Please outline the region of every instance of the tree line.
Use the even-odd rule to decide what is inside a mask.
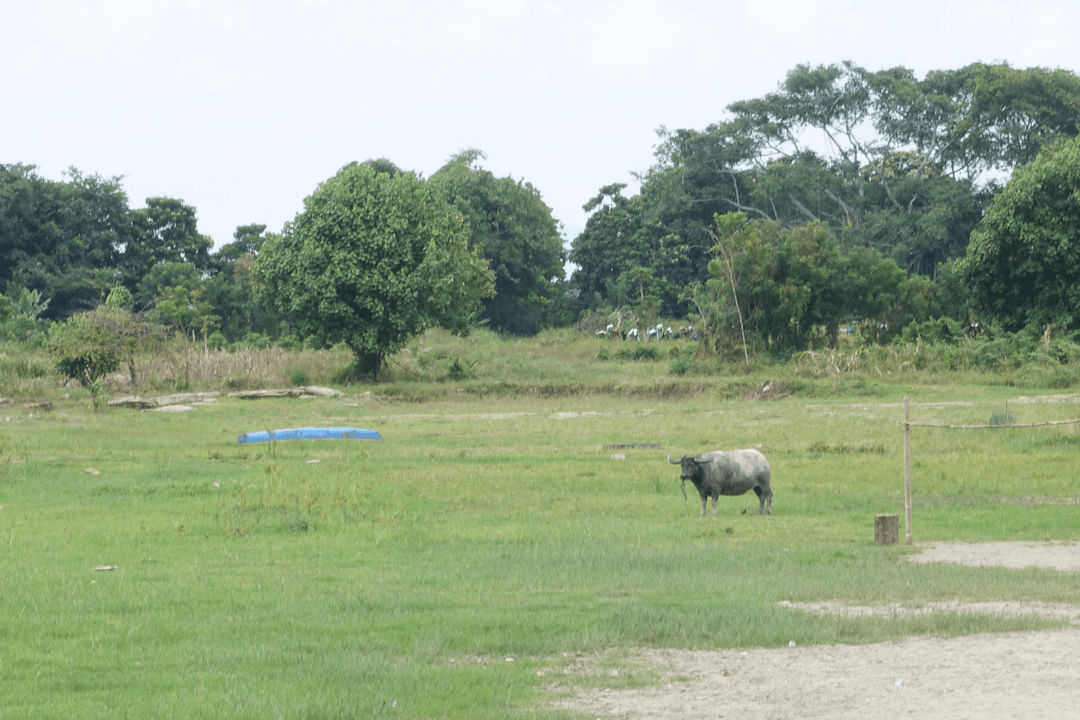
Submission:
[[[606,185],[584,207],[590,214],[584,231],[573,242],[568,258],[578,266],[571,280],[582,309],[628,304],[646,312],[675,318],[695,311],[715,333],[717,343],[731,348],[740,319],[751,343],[779,354],[805,349],[809,343],[834,344],[839,327],[857,328],[872,342],[890,341],[911,323],[941,318],[980,328],[996,322],[1011,332],[1033,323],[1076,330],[1077,298],[1074,280],[1080,261],[1075,144],[1080,118],[1080,78],[1070,71],[977,63],[955,70],[929,72],[921,81],[906,67],[873,72],[849,63],[793,68],[775,92],[727,106],[728,118],[702,129],[660,130],[654,165],[640,175],[640,192],[627,197],[624,184]]]
[[[60,182],[39,177],[31,165],[0,165],[0,319],[7,337],[26,341],[44,321],[100,328],[104,320],[87,312],[111,312],[112,335],[138,339],[152,327],[214,342],[345,343],[357,357],[358,369],[369,376],[412,335],[437,324],[462,333],[479,323],[517,336],[626,308],[643,318],[694,318],[707,346],[721,352],[789,354],[815,345],[835,345],[841,333],[858,332],[867,342],[885,342],[939,318],[961,327],[1077,329],[1080,300],[1080,157],[1077,149],[1080,79],[1070,71],[979,63],[918,78],[907,68],[872,71],[848,63],[793,68],[773,93],[728,105],[726,118],[699,130],[661,128],[653,166],[639,174],[640,191],[628,196],[622,183],[606,185],[583,205],[589,216],[584,230],[564,249],[559,223],[532,184],[486,171],[479,150],[462,151],[427,179],[382,159],[347,165],[312,192],[297,217],[276,234],[257,224],[238,227],[231,241],[218,247],[197,229],[196,209],[173,197],[148,198],[145,207],[132,208],[119,180],[70,170]]]

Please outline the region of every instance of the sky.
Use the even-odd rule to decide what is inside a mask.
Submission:
[[[133,210],[155,195],[179,198],[196,209],[200,231],[222,246],[240,225],[262,224],[279,233],[318,185],[349,163],[382,157],[428,178],[460,150],[480,149],[484,169],[533,184],[560,223],[567,244],[583,230],[588,215],[581,208],[604,185],[621,181],[636,191],[635,176],[652,166],[659,127],[702,129],[725,118],[728,104],[773,92],[795,65],[851,62],[874,71],[903,65],[922,77],[927,71],[954,69],[979,61],[1080,71],[1080,4],[1072,0],[925,1],[815,0],[441,0],[255,0],[5,0],[0,17],[0,49],[6,69],[0,87],[0,164],[34,164],[40,176],[60,181],[71,166],[88,176],[119,177]]]

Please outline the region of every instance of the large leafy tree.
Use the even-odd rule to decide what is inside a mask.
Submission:
[[[344,342],[356,356],[358,371],[373,378],[387,355],[396,351],[411,337],[431,326],[439,325],[459,334],[467,334],[478,316],[482,298],[492,295],[493,277],[477,248],[470,248],[467,229],[461,217],[435,192],[434,188],[411,172],[390,172],[374,164],[348,164],[304,200],[304,209],[286,228],[282,236],[267,239],[254,265],[260,298],[278,308],[296,330],[325,344]]]
[[[266,226],[261,224],[238,226],[234,234],[234,240],[220,247],[212,256],[212,272],[203,284],[204,296],[213,309],[212,314],[219,320],[219,327],[225,338],[231,341],[239,340],[254,332],[270,336],[278,332],[278,317],[269,306],[255,299],[255,286],[252,270],[255,260],[269,236],[265,232]]]
[[[923,277],[910,277],[894,261],[865,245],[845,250],[825,223],[807,223],[786,229],[774,220],[749,220],[744,212],[716,216],[714,259],[708,264],[709,280],[689,293],[703,321],[709,339],[718,349],[743,343],[743,337],[779,356],[803,350],[814,344],[836,345],[841,323],[856,323],[868,341],[891,340],[911,319],[925,320],[933,300],[930,281]]]
[[[985,203],[985,194],[974,191],[970,181],[952,177],[920,162],[918,156],[907,153],[896,153],[879,159],[864,169],[867,199],[860,223],[844,225],[842,229],[847,244],[869,246],[892,258],[901,267],[913,273],[934,277],[939,265],[947,260],[961,256],[965,251],[970,233],[980,220],[980,210]]]
[[[922,157],[926,165],[932,165],[953,177],[975,180],[987,170],[1009,170],[1032,161],[1043,146],[1059,137],[1072,137],[1078,133],[1077,118],[1080,114],[1080,77],[1069,71],[1036,67],[1021,69],[1004,64],[975,63],[959,69],[929,72],[921,82],[907,68],[895,68],[875,73],[862,72],[873,97],[875,127],[893,150],[905,145]]]
[[[65,181],[52,181],[39,177],[29,165],[0,165],[0,288],[6,287],[9,295],[16,295],[20,287],[35,290],[50,300],[47,318],[60,319],[95,305],[103,299],[106,288],[114,282],[117,250],[131,239],[131,230],[127,200],[118,180],[85,175],[70,168]]]
[[[1074,138],[1044,149],[1030,164],[1017,169],[1002,192],[991,202],[981,224],[973,233],[960,269],[979,308],[1012,331],[1027,325],[1045,326],[1054,323],[1063,328],[1080,328],[1080,139]]]
[[[154,265],[139,284],[134,297],[136,307],[163,326],[186,336],[198,330],[204,335],[217,328],[220,318],[207,298],[206,281],[191,263],[169,261]]]
[[[152,197],[147,199],[146,206],[131,213],[134,236],[125,248],[119,260],[125,283],[133,291],[155,265],[167,262],[177,262],[191,264],[200,274],[209,271],[212,265],[210,254],[212,239],[198,232],[196,209],[178,199],[166,197]]]
[[[569,258],[576,266],[570,284],[576,290],[580,309],[630,305],[646,318],[659,313],[670,316],[682,313],[683,303],[679,298],[687,284],[703,275],[711,242],[706,227],[690,223],[670,211],[678,202],[669,195],[667,204],[639,195],[624,197],[625,184],[613,184],[601,188],[596,196],[582,207],[591,214],[584,230],[573,242]]]
[[[626,184],[611,184],[600,189],[596,196],[583,205],[583,209],[590,214],[584,230],[573,242],[569,258],[577,266],[572,275],[572,284],[579,294],[584,307],[597,307],[608,295],[609,284],[623,272],[627,265],[626,256],[633,249],[631,244],[635,234],[641,226],[640,199],[628,198],[622,194]]]
[[[483,155],[477,150],[468,150],[455,156],[429,179],[448,202],[463,215],[468,226],[471,245],[481,250],[495,274],[495,295],[484,301],[483,317],[493,329],[519,335],[535,334],[544,323],[558,290],[558,284],[565,276],[564,266],[565,258],[558,224],[537,190],[531,184],[508,177],[498,178],[477,164]]]

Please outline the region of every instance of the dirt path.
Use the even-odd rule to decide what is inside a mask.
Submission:
[[[917,637],[898,642],[861,646],[822,646],[735,651],[640,650],[634,656],[645,666],[661,669],[664,679],[662,686],[632,689],[601,689],[577,694],[559,705],[600,718],[671,720],[690,718],[737,718],[741,720],[916,718],[923,720],[981,720],[988,718],[1074,720],[1080,713],[1080,607],[1034,603],[929,603],[916,607],[890,605],[883,608],[855,607],[828,602],[789,606],[795,611],[856,615],[917,613],[939,610],[993,614],[1039,614],[1072,621],[1077,627],[1062,631],[984,634],[955,638]],[[1080,570],[1080,544],[989,543],[929,546],[912,561],[1017,567],[1049,567],[1067,572]]]

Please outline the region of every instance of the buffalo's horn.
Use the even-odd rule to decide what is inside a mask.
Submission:
[[[672,464],[681,464],[681,460],[672,460],[672,459],[670,455],[667,456],[667,461]]]

